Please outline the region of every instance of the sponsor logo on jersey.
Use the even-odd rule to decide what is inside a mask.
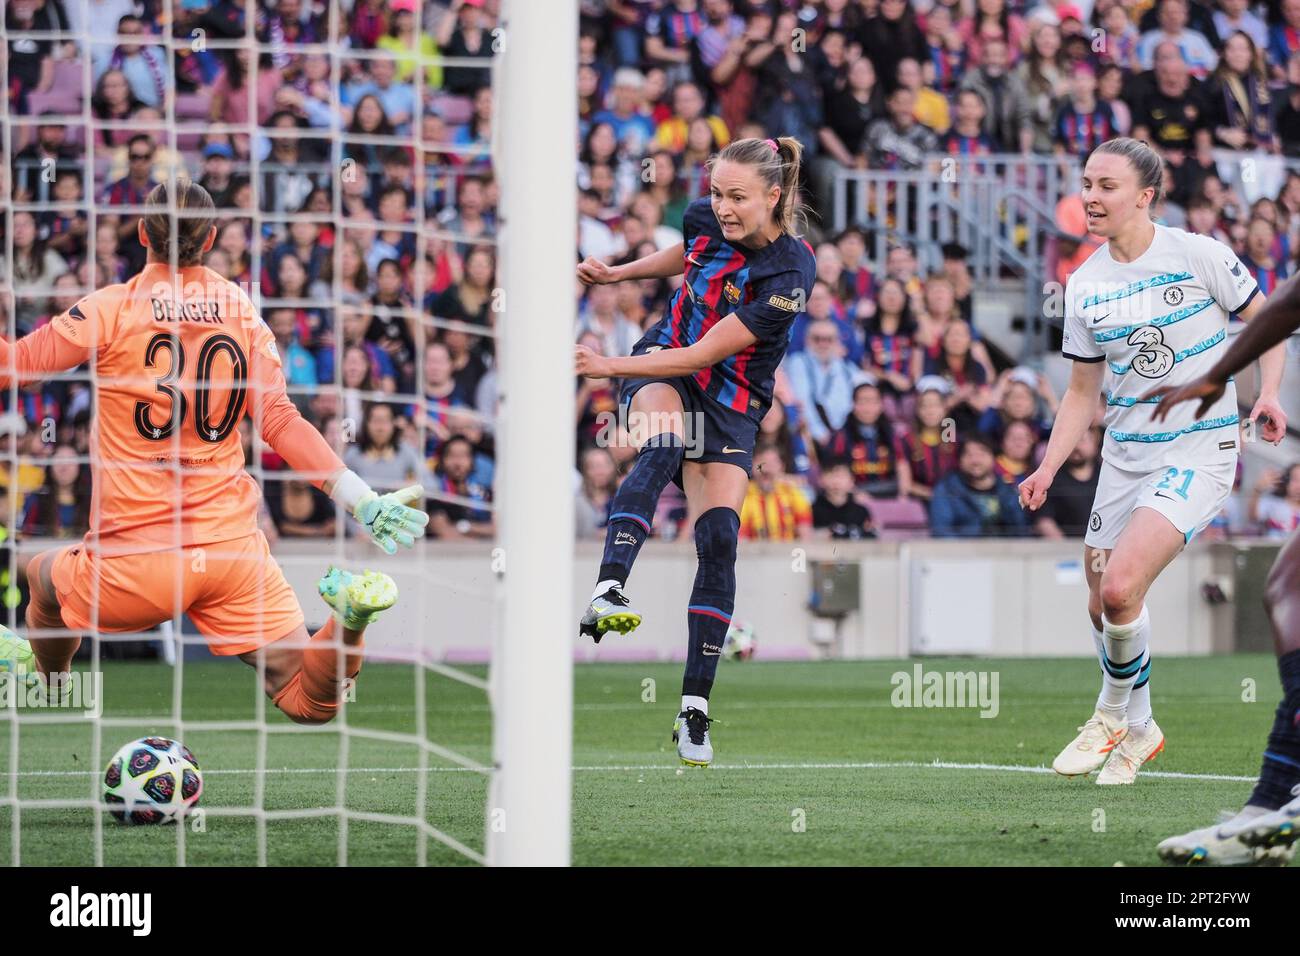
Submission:
[[[267,346],[266,350],[269,356],[278,362],[281,361],[277,345],[273,337],[267,340]]]
[[[1218,445],[1218,450],[1227,450],[1236,448],[1236,441],[1234,440],[1220,442]]]
[[[78,305],[72,305],[67,314],[72,318],[78,321],[85,321],[86,317]]]
[[[1237,260],[1232,260],[1224,263],[1230,268],[1231,274],[1235,277],[1239,277],[1241,274],[1241,263]]]
[[[642,354],[650,354],[662,350],[664,346],[658,345],[652,345],[645,348]]]
[[[1095,325],[1099,323],[1110,316],[1110,311],[1104,315],[1101,315],[1093,318],[1092,323]]]
[[[798,312],[802,309],[795,300],[774,294],[768,299],[768,304],[783,310],[793,312]]]
[[[1177,286],[1171,286],[1164,291],[1163,296],[1165,302],[1170,305],[1175,306],[1179,305],[1184,300],[1184,295],[1181,289]]]
[[[1089,524],[1090,529],[1095,532],[1101,529],[1102,521],[1098,512],[1093,511],[1090,517]]]
[[[743,449],[732,448],[729,446],[723,445],[725,446],[721,450],[723,454],[741,454],[745,453]]]
[[[728,280],[724,285],[724,293],[729,302],[734,304],[739,302],[741,295],[740,289]]]

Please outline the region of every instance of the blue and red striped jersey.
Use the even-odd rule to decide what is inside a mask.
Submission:
[[[771,406],[775,372],[786,352],[793,320],[802,312],[816,276],[814,251],[804,239],[786,234],[761,249],[751,250],[725,241],[707,196],[689,204],[684,217],[685,269],[682,286],[675,292],[665,316],[647,332],[633,353],[645,346],[684,348],[700,340],[718,322],[733,313],[759,340],[742,351],[694,374],[695,382],[711,399],[758,422]]]

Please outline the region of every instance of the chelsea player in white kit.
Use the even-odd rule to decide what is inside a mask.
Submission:
[[[1154,224],[1149,211],[1162,186],[1162,163],[1154,150],[1139,141],[1124,137],[1101,144],[1088,158],[1081,188],[1089,234],[1108,240],[1068,279],[1062,353],[1073,361],[1070,384],[1055,421],[1043,462],[1018,488],[1023,506],[1036,511],[1045,501],[1055,475],[1093,419],[1100,393],[1106,404],[1103,462],[1085,540],[1088,609],[1104,682],[1094,712],[1052,764],[1057,773],[1074,777],[1100,769],[1098,784],[1132,784],[1140,767],[1164,748],[1164,736],[1152,716],[1150,700],[1151,657],[1148,647],[1152,624],[1144,599],[1154,580],[1192,538],[1217,516],[1233,485],[1239,450],[1238,400],[1232,384],[1199,421],[1188,404],[1153,423],[1149,393],[1158,386],[1183,384],[1201,376],[1224,354],[1230,315],[1249,321],[1265,304],[1254,279],[1231,249],[1214,239]],[[1277,442],[1285,433],[1286,416],[1277,402],[1285,349],[1278,345],[1261,358],[1261,394],[1251,413],[1264,440]]]

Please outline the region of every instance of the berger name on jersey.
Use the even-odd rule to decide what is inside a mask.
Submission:
[[[150,297],[154,322],[188,322],[224,324],[225,320],[221,314],[220,300],[205,300],[180,302],[169,298]]]
[[[1183,385],[1206,373],[1224,353],[1230,315],[1243,309],[1259,290],[1252,276],[1229,247],[1211,238],[1157,225],[1151,246],[1132,263],[1116,262],[1104,244],[1067,281],[1062,354],[1076,361],[1105,362],[1106,437],[1103,457],[1114,465],[1129,470],[1151,470],[1171,460],[1210,463],[1232,460],[1238,453],[1238,419],[1235,387],[1230,381],[1223,395],[1200,420],[1195,418],[1196,403],[1177,405],[1163,422],[1152,420],[1153,402],[1143,397],[1157,387]]]

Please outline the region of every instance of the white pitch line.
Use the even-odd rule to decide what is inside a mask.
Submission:
[[[818,762],[715,764],[707,769],[720,771],[819,770],[875,770],[926,769],[1029,773],[1051,775],[1055,773],[1050,767],[980,763],[898,761],[894,762]],[[1165,779],[1254,783],[1258,777],[1248,776],[1161,771],[1143,771],[1140,776]],[[683,768],[676,764],[644,764],[640,765],[576,765],[571,770],[582,773],[675,771]],[[349,767],[345,772],[354,774],[419,773],[419,767]],[[82,777],[99,775],[84,771],[18,771],[18,777]],[[336,774],[338,768],[266,768],[266,774]],[[252,775],[258,772],[255,768],[205,769],[204,776],[230,775],[235,776]],[[457,767],[425,767],[428,773],[482,773],[472,768]]]

